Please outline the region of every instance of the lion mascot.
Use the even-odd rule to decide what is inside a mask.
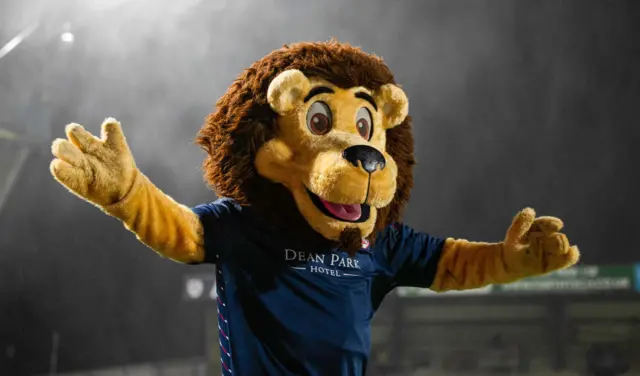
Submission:
[[[56,139],[51,148],[55,157],[49,169],[57,180],[75,194],[121,221],[139,240],[164,257],[185,264],[215,264],[217,277],[220,345],[224,375],[363,375],[367,367],[371,341],[370,320],[386,295],[398,286],[423,287],[439,292],[479,288],[491,284],[502,284],[572,266],[580,255],[561,232],[562,221],[553,217],[536,217],[532,208],[518,212],[501,242],[489,243],[437,237],[413,229],[399,221],[413,185],[414,149],[407,97],[382,59],[333,40],[321,43],[300,43],[275,50],[244,71],[219,100],[196,138],[207,154],[203,169],[206,180],[219,197],[215,202],[188,208],[162,192],[137,168],[118,121],[110,118],[103,122],[101,139],[74,123],[66,127],[67,139]]]

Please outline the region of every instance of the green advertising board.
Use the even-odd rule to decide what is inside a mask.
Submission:
[[[442,297],[477,295],[498,295],[536,293],[588,293],[602,291],[638,291],[640,279],[640,267],[633,265],[616,265],[612,266],[578,266],[542,276],[529,278],[505,285],[491,285],[484,288],[456,292],[436,293],[427,289],[404,287],[396,289],[400,297],[427,297],[444,296]]]

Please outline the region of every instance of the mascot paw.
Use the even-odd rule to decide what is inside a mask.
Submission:
[[[504,244],[504,260],[511,272],[521,277],[525,277],[543,274],[572,266],[578,262],[580,255],[577,246],[571,246],[565,234],[560,232],[564,225],[560,219],[553,217],[536,217],[535,211],[530,208],[526,208],[517,215],[508,231]]]
[[[51,162],[50,169],[54,177],[62,184],[75,194],[99,206],[106,206],[117,202],[124,197],[131,187],[137,170],[120,125],[115,119],[106,119],[102,126],[102,138],[100,139],[94,136],[78,124],[71,124],[66,127],[67,140],[63,139],[56,139],[52,145],[52,153],[56,158]]]

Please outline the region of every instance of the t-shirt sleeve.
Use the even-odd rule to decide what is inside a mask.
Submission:
[[[410,227],[402,224],[397,224],[388,227],[379,237],[374,248],[374,258],[381,269],[383,276],[390,284],[389,288],[404,286],[428,288],[432,285],[444,243],[444,239],[421,232],[416,231]]]
[[[204,233],[204,239],[205,257],[202,263],[215,264],[218,258],[229,247],[230,232],[234,222],[237,220],[237,216],[241,211],[240,205],[229,199],[223,198],[207,204],[203,204],[193,207],[192,211],[198,215],[202,224]]]

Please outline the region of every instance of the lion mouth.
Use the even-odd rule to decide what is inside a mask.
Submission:
[[[324,199],[316,195],[307,188],[307,191],[314,205],[325,215],[338,220],[346,222],[359,223],[368,220],[370,213],[370,206],[365,204],[344,204],[334,203]]]

